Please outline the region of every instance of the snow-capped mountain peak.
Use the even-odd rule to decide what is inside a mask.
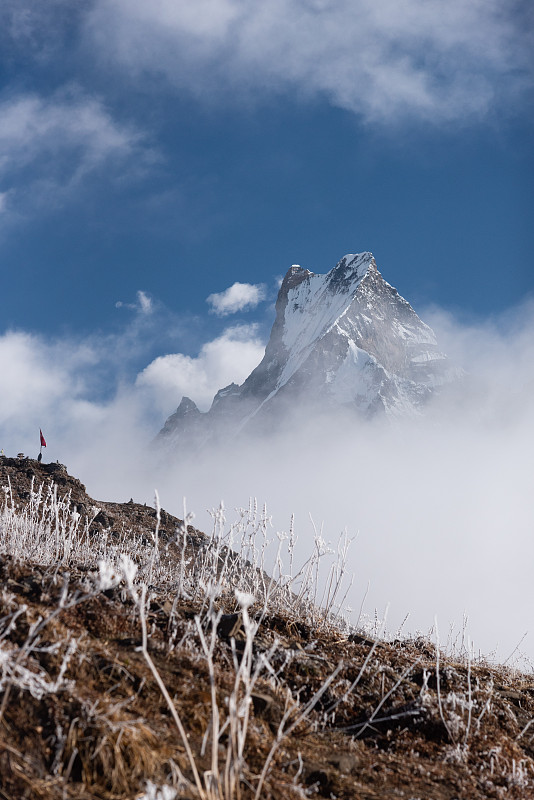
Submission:
[[[288,289],[286,305],[284,311],[284,325],[283,344],[290,354],[280,379],[280,384],[285,383],[306,357],[314,343],[328,332],[337,321],[347,310],[358,287],[368,270],[377,267],[370,252],[356,255],[346,255],[327,275],[319,275],[306,271],[297,284]]]
[[[241,386],[233,384],[217,393],[210,411],[203,414],[183,401],[176,413],[167,422],[160,436],[169,442],[181,439],[186,431],[201,431],[203,440],[252,429],[262,421],[269,420],[269,426],[281,420],[294,410],[308,407],[327,411],[341,406],[367,416],[382,413],[393,416],[420,413],[426,400],[443,384],[455,379],[459,373],[439,350],[433,331],[421,321],[410,305],[382,277],[371,252],[345,255],[327,274],[316,274],[298,265],[291,266],[281,285],[276,304],[276,317],[263,359]]]

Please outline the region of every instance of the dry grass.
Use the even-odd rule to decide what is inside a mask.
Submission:
[[[96,521],[85,528],[100,555],[104,533],[113,549],[132,529],[131,555],[137,560],[138,576],[128,575],[117,556],[106,569],[90,562],[90,546],[72,544],[79,557],[58,566],[7,553],[0,560],[0,797],[18,800],[25,798],[99,800],[143,797],[180,797],[271,798],[275,800],[312,796],[358,800],[405,798],[527,800],[534,795],[534,677],[506,667],[439,655],[434,644],[425,640],[387,642],[371,639],[362,631],[350,631],[316,607],[306,611],[310,587],[270,583],[261,569],[261,551],[247,571],[222,534],[217,541],[204,536],[160,511],[130,504],[98,504],[114,525],[110,531]],[[24,512],[27,472],[12,466],[11,514]],[[187,734],[185,743],[154,673],[155,669]],[[80,484],[68,481],[73,502],[91,505]],[[256,588],[254,603],[231,590],[238,577],[242,588]],[[255,536],[262,538],[266,519],[257,513]],[[142,584],[151,569],[154,582],[145,599]],[[191,750],[200,783],[196,782],[187,748]],[[219,578],[208,585],[207,570]],[[156,525],[158,552],[154,555]]]

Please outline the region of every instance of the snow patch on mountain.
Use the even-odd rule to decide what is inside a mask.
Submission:
[[[284,277],[276,304],[276,317],[264,357],[242,385],[232,384],[218,392],[209,411],[203,414],[183,401],[161,431],[160,438],[174,445],[185,437],[203,442],[282,423],[297,411],[319,410],[323,413],[342,407],[368,417],[379,413],[394,417],[421,413],[425,403],[440,387],[458,378],[459,372],[439,349],[434,333],[417,315],[408,302],[381,276],[371,252],[345,255],[327,274],[317,274],[294,264]]]

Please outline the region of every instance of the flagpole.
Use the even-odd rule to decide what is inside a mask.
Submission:
[[[46,448],[46,442],[43,436],[42,431],[40,428],[40,451],[38,459],[39,463],[40,462],[42,458],[42,447],[45,446]]]

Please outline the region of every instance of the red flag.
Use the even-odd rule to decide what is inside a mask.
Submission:
[[[42,430],[40,430],[40,445],[46,447],[46,442],[42,432]]]

